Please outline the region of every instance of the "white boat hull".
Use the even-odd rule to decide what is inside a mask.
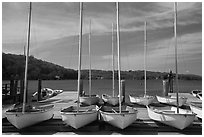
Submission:
[[[166,107],[154,109],[147,106],[148,114],[151,119],[162,123],[167,125],[170,126],[174,127],[181,130],[187,127],[194,121],[195,115],[195,114],[188,110],[180,109],[179,108],[179,113],[180,114],[176,113],[176,107]]]
[[[196,96],[201,100],[202,100],[202,93],[198,93]]]
[[[83,96],[79,97],[79,102],[87,105],[96,105],[99,101],[99,97],[95,95],[90,95],[92,96],[87,95],[85,96]]]
[[[119,113],[119,112],[115,110],[115,112],[111,111],[113,112],[109,111],[99,110],[101,118],[101,120],[102,120],[118,128],[123,129],[127,127],[133,123],[137,118],[137,111],[130,107],[126,109],[126,110],[125,112],[123,108],[121,113]]]
[[[80,128],[96,120],[97,120],[98,113],[97,112],[96,107],[91,106],[87,107],[79,107],[79,112],[77,112],[77,107],[74,106],[61,110],[62,121],[63,121],[68,125],[76,129]]]
[[[202,119],[202,102],[198,103],[191,103],[190,106],[192,112],[198,115],[196,115],[196,116]]]
[[[6,111],[14,108],[15,104],[11,104],[13,105],[3,105],[2,108],[2,119],[5,118],[6,118]]]
[[[102,96],[102,100],[107,103],[111,105],[115,106],[119,104],[119,97],[115,97],[104,94]],[[123,96],[121,100],[122,102],[123,98]]]
[[[198,97],[197,96],[198,93],[202,93],[202,91],[200,90],[192,90],[191,93],[194,97]]]
[[[177,106],[177,101],[176,97],[172,97],[171,95],[171,97],[169,96],[165,97],[157,96],[156,97],[158,101],[158,102],[167,104]],[[185,104],[187,100],[187,98],[181,97],[179,97],[179,104],[178,105],[179,107]]]
[[[42,101],[43,101],[57,95],[58,94],[59,94],[63,92],[63,90],[53,90],[49,88],[42,88],[41,91],[41,97]],[[38,99],[38,92],[34,92],[36,93],[33,93],[32,97],[32,101],[37,101]]]
[[[154,97],[153,96],[149,96],[143,97],[145,96],[141,97],[137,96],[133,96],[129,95],[129,98],[131,103],[135,103],[141,105],[145,105],[145,106],[150,104],[154,101]]]
[[[6,112],[6,116],[9,122],[17,128],[20,129],[28,127],[41,122],[44,121],[48,120],[52,118],[54,114],[53,115],[54,109],[54,105],[51,105],[43,107],[39,107],[35,110],[39,109],[38,110],[40,109],[40,111],[32,112],[24,112],[24,114],[21,112],[12,112],[8,111]]]

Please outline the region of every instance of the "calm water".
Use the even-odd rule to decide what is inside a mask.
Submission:
[[[52,89],[62,89],[65,91],[76,91],[77,89],[77,80],[46,80],[42,81],[42,87],[48,87]],[[92,83],[92,94],[96,94],[100,95],[104,93],[112,95],[112,80],[93,80]],[[128,95],[132,94],[137,95],[142,95],[144,92],[144,81],[142,80],[126,80],[125,83],[126,97],[128,101]],[[179,91],[182,92],[191,92],[191,90],[196,89],[202,89],[202,81],[186,80],[183,80],[179,81]],[[150,95],[162,95],[163,88],[162,84],[162,80],[147,80],[147,94]],[[28,86],[29,96],[38,89],[38,81],[29,81]],[[86,93],[88,93],[88,80],[83,80],[83,88]],[[115,81],[115,90],[117,95],[118,93],[118,81]],[[8,83],[8,81],[2,81],[2,83]]]

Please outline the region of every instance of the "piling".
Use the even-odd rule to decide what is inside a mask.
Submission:
[[[24,88],[24,80],[22,78],[20,81],[20,102],[22,103],[23,102],[23,98]]]
[[[169,90],[169,84],[168,80],[163,80],[163,96],[168,96]]]
[[[83,96],[84,95],[83,86],[83,80],[81,80],[80,83],[79,96]]]
[[[37,100],[40,101],[42,100],[41,96],[42,82],[40,78],[38,81],[38,89]]]
[[[17,103],[18,99],[17,93],[18,89],[18,80],[14,80],[14,84],[13,91],[14,89],[13,96],[13,103]]]
[[[15,103],[15,98],[16,94],[15,87],[15,82],[14,78],[11,78],[10,83],[10,96],[12,100],[11,99],[12,103]]]
[[[123,98],[122,103],[125,103],[125,80],[121,80],[121,90]]]
[[[15,94],[14,91],[14,79],[11,79],[10,82],[10,96],[13,96]]]
[[[168,75],[169,87],[169,92],[172,93],[173,93],[173,74],[171,70],[170,71]]]
[[[172,93],[173,93],[173,79],[169,80],[169,92]]]

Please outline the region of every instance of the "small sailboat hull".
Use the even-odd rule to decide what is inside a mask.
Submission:
[[[110,106],[108,109],[104,107],[105,108],[103,108],[99,110],[101,119],[102,120],[118,128],[123,129],[127,127],[133,123],[137,118],[137,110],[134,109],[130,107],[127,107],[126,110],[123,106],[122,111],[120,114],[117,107],[117,109],[113,107],[114,108],[110,108]]]
[[[46,100],[51,98],[63,92],[63,90],[53,90],[49,88],[45,88],[41,89],[41,98],[42,100],[38,102],[42,102],[46,101]],[[38,99],[38,92],[34,92],[32,96],[32,101],[37,101]]]
[[[106,94],[103,94],[102,97],[102,99],[104,102],[109,104],[115,106],[119,104],[119,97],[113,97]],[[123,99],[123,97],[121,97],[121,102]]]
[[[50,105],[46,106],[33,108],[32,109],[27,111],[27,109],[23,114],[22,112],[22,108],[16,108],[9,110],[6,112],[6,116],[9,122],[17,128],[20,129],[28,127],[41,122],[44,121],[51,119],[54,115],[53,113],[54,111],[54,105]]]
[[[165,97],[157,96],[156,97],[158,101],[158,102],[171,105],[177,106],[177,101],[176,97],[170,96]],[[178,105],[179,107],[185,104],[187,100],[187,98],[181,97],[179,97],[179,104]]]
[[[129,98],[131,103],[135,103],[141,105],[145,105],[145,106],[150,104],[154,101],[154,97],[152,96],[147,96],[143,97],[145,96],[142,97],[129,95]]]
[[[202,119],[202,102],[191,102],[190,105],[191,111],[196,114],[198,114],[196,116]]]
[[[171,107],[155,108],[149,108],[147,105],[148,114],[151,119],[162,123],[167,125],[170,126],[174,127],[181,130],[189,126],[194,120],[196,114],[195,114],[188,110],[180,109],[178,110],[181,112],[177,113],[176,112],[177,107]]]
[[[11,104],[13,105],[3,105],[2,108],[2,119],[5,118],[6,118],[6,111],[7,111],[14,108],[15,104]]]
[[[200,90],[192,90],[191,93],[194,97],[198,97],[197,96],[198,93],[202,93],[202,91]]]
[[[196,96],[201,100],[202,100],[202,93],[198,93]]]
[[[83,107],[79,107],[79,112],[77,112],[77,108],[76,106],[73,106],[69,107],[65,109],[61,110],[62,121],[63,121],[68,125],[76,129],[80,128],[92,122],[97,120],[97,118],[98,114],[95,106]]]
[[[96,105],[99,101],[99,97],[97,95],[93,95],[89,96],[90,95],[85,95],[80,97],[79,98],[79,102],[87,105]]]

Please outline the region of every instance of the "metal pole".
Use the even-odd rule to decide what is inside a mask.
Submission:
[[[80,2],[80,20],[79,35],[79,51],[78,66],[78,85],[77,92],[78,90],[77,99],[77,112],[79,112],[79,100],[80,86],[81,72],[81,55],[82,41],[82,22],[83,16],[82,18],[83,14],[82,16],[83,4],[83,2]]]
[[[120,71],[121,67],[120,69],[120,62],[121,64],[120,59],[120,37],[119,30],[120,32],[119,23],[119,2],[116,3],[117,13],[117,40],[118,54],[118,77],[119,81],[118,79],[119,87],[119,110],[121,114],[121,78]]]
[[[175,64],[176,78],[176,89],[177,103],[177,113],[179,113],[179,108],[178,104],[179,106],[178,92],[178,73],[177,58],[177,4],[175,1],[174,6],[174,32],[175,46]]]
[[[114,25],[112,22],[112,88],[113,92],[112,95],[114,98],[115,94],[115,89],[114,76]]]
[[[91,21],[90,19],[90,23],[89,30],[90,28],[89,33],[89,98],[91,95],[91,85],[92,87],[91,78]]]
[[[30,41],[30,37],[31,23],[31,16],[32,4],[30,1],[29,19],[28,28],[27,40],[26,53],[26,59],[25,68],[24,83],[24,91],[23,104],[22,113],[24,113],[25,112],[26,100],[27,84],[27,76],[28,66],[29,52]]]
[[[145,20],[144,25],[144,92],[145,90],[144,94],[145,92],[144,97],[146,97],[146,91],[147,93],[146,88],[146,55],[147,41],[147,34],[146,30],[147,26],[147,22]]]

